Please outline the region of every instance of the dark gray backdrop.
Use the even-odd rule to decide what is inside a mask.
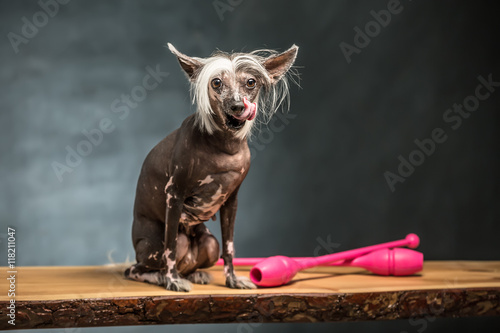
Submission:
[[[142,162],[149,150],[192,112],[187,83],[174,57],[163,46],[169,41],[187,55],[206,57],[215,49],[245,51],[266,47],[284,50],[294,43],[300,46],[298,61],[302,88],[292,87],[289,116],[277,117],[250,142],[254,156],[252,168],[242,188],[236,228],[237,256],[267,256],[277,254],[307,257],[401,238],[411,231],[420,235],[426,260],[499,260],[499,226],[498,138],[500,87],[480,88],[481,95],[490,94],[480,101],[474,97],[480,76],[499,82],[498,14],[486,2],[402,1],[382,26],[370,11],[386,10],[391,1],[142,1],[75,1],[45,8],[36,1],[0,1],[1,60],[0,121],[0,219],[3,244],[7,225],[17,228],[18,265],[101,265],[113,260],[119,262],[134,258],[130,237],[131,217],[136,181]],[[424,324],[406,321],[383,323],[261,326],[215,325],[145,328],[152,333],[174,328],[183,331],[265,332],[275,330],[300,331],[369,330],[418,332]],[[500,323],[496,319],[426,320],[426,332],[448,329],[486,329]],[[398,174],[399,156],[421,164],[392,191],[383,174],[387,171]],[[414,140],[426,140],[437,127],[447,136],[422,163]],[[466,100],[475,111],[459,123],[447,110]],[[156,89],[143,90],[143,79],[152,70],[161,71]],[[101,124],[109,130],[93,144],[86,143],[85,131],[93,133]],[[80,148],[87,156],[65,162],[69,150]],[[369,29],[370,40],[356,39],[356,29]],[[357,45],[348,62],[340,46]],[[67,170],[58,179],[53,164],[66,165]],[[122,94],[135,96],[128,106],[120,101]],[[209,227],[220,236],[218,223],[209,221]]]

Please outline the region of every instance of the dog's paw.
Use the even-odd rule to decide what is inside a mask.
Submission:
[[[163,285],[167,290],[181,292],[188,292],[192,289],[192,285],[188,280],[180,278],[175,279],[170,277],[164,277]]]
[[[258,287],[253,283],[252,283],[250,279],[246,277],[241,277],[235,276],[234,275],[226,278],[226,286],[230,288],[237,289],[255,289]]]
[[[125,270],[124,274],[125,278],[137,281],[149,283],[157,285],[162,285],[163,280],[162,277],[161,273],[158,271],[143,272],[141,273],[140,269],[137,268],[137,265],[133,265]]]
[[[212,278],[210,274],[206,272],[202,271],[195,271],[187,276],[186,278],[191,282],[196,284],[200,284],[204,285],[205,284],[209,284],[212,280]]]

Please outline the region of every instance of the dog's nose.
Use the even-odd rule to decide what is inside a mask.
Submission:
[[[243,102],[236,102],[232,104],[230,108],[232,109],[230,110],[238,114],[244,111],[245,106]]]

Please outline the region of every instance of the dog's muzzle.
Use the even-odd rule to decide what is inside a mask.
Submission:
[[[228,121],[227,124],[231,127],[237,129],[241,128],[247,120],[250,121],[254,119],[256,115],[256,103],[252,103],[248,101],[246,97],[245,97],[242,102],[237,102],[230,106],[231,114],[227,114]]]

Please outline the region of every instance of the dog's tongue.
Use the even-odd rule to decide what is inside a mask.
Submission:
[[[256,114],[256,103],[251,103],[246,99],[248,98],[244,97],[243,102],[245,106],[245,108],[242,114],[238,116],[234,115],[233,116],[239,120],[252,120],[255,118]]]

